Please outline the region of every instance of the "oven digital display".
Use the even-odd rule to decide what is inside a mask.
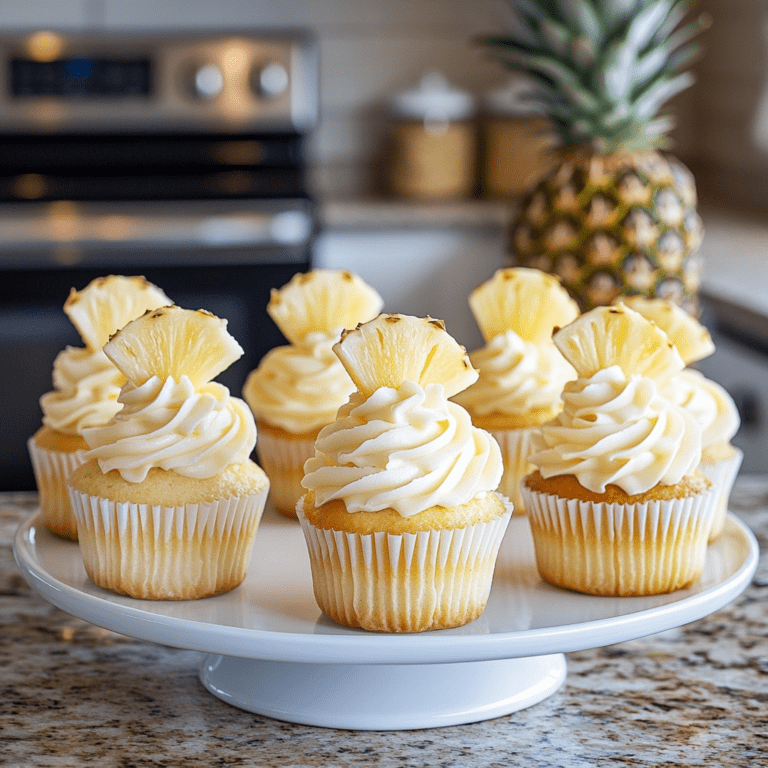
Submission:
[[[10,61],[10,93],[16,97],[54,96],[68,98],[93,98],[148,97],[151,92],[151,62],[146,59],[73,58],[43,62],[17,58]]]

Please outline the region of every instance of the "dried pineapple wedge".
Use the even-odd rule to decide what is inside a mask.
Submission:
[[[554,327],[561,327],[569,323],[579,315],[579,307],[556,278],[538,269],[524,268],[507,268],[497,270],[491,279],[478,286],[469,296],[469,303],[484,339],[489,342],[495,336],[508,330],[514,331],[523,341],[537,343],[549,342]]]
[[[141,276],[130,276],[110,275],[95,279],[80,291],[72,289],[64,305],[63,309],[75,327],[89,350],[100,350],[113,334],[132,320],[140,316],[146,311],[169,305],[173,303],[164,292]]]
[[[680,354],[687,366],[707,357],[715,351],[715,346],[708,330],[692,316],[676,304],[660,298],[650,299],[639,295],[618,299],[615,303],[621,303],[638,312],[646,318],[653,321],[665,332]]]
[[[435,382],[444,386],[446,397],[450,397],[465,389],[477,380],[478,374],[472,366],[465,349],[447,333],[443,321],[398,314],[381,314],[373,320],[343,332],[340,342],[334,345],[334,350],[360,392],[367,397],[382,386],[397,388],[405,381],[415,382],[423,387]]]
[[[214,378],[242,356],[243,350],[226,329],[227,322],[204,310],[189,310],[174,306],[167,306],[146,313],[117,332],[104,347],[105,354],[134,385],[139,386],[155,375],[163,379],[171,377],[177,380],[186,374],[196,388]]]
[[[582,315],[573,322],[554,333],[553,341],[563,355],[572,365],[580,376],[588,377],[600,370],[617,364],[628,375],[636,374],[657,380],[662,380],[682,370],[685,365],[678,351],[664,332],[654,323],[628,307],[621,305],[598,307]]]
[[[296,344],[312,332],[331,333],[340,329],[354,328],[357,324],[374,318],[381,310],[383,301],[377,292],[359,277],[348,271],[338,270],[315,269],[307,273],[298,273],[282,288],[272,290],[267,310],[283,334],[292,344]]]

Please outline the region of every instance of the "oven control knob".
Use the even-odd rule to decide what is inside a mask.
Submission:
[[[221,69],[216,64],[204,64],[194,69],[192,75],[192,91],[195,97],[202,100],[209,100],[214,98],[220,94],[223,89],[224,83],[224,76]]]
[[[269,99],[276,98],[285,93],[289,85],[289,77],[288,72],[282,64],[278,63],[272,63],[264,65],[259,65],[252,70],[250,80],[251,89],[257,96]]]

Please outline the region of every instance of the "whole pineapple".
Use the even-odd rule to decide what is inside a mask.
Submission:
[[[703,228],[696,210],[696,191],[692,175],[679,161],[658,151],[667,146],[672,119],[658,113],[664,102],[694,82],[691,73],[683,71],[698,51],[689,41],[706,24],[703,17],[679,27],[690,0],[509,0],[520,22],[516,33],[480,40],[500,54],[507,67],[525,73],[536,83],[541,105],[559,135],[563,161],[525,199],[511,233],[510,248],[512,263],[556,273],[584,311],[625,294],[667,298],[696,315],[700,268],[699,249]]]

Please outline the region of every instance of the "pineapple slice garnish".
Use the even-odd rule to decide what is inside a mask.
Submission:
[[[344,329],[354,328],[358,324],[372,319],[379,313],[383,305],[383,300],[376,291],[355,274],[344,270],[315,269],[307,273],[298,273],[281,289],[272,289],[267,311],[288,341],[295,345],[312,332],[328,334]]]
[[[691,315],[676,304],[661,298],[650,298],[639,296],[622,297],[615,302],[624,304],[658,325],[667,335],[677,349],[687,366],[711,355],[716,349],[708,330]]]
[[[112,334],[148,310],[152,310],[173,303],[162,290],[141,276],[130,276],[110,275],[95,279],[80,291],[72,289],[64,305],[63,309],[77,330],[86,346],[91,351],[100,350],[107,342]]]
[[[486,342],[508,330],[514,331],[523,341],[540,344],[550,341],[553,329],[568,324],[579,316],[579,307],[555,277],[537,269],[525,268],[508,268],[497,270],[493,277],[473,290],[469,297],[470,307]]]
[[[589,377],[600,370],[617,364],[629,376],[635,374],[661,381],[681,371],[685,365],[676,347],[656,324],[624,305],[598,307],[582,315],[571,323],[555,332],[552,339],[563,355],[582,377]]]
[[[126,377],[138,388],[154,375],[164,380],[171,376],[177,381],[186,374],[195,388],[209,382],[242,356],[243,350],[226,329],[227,321],[219,318],[205,310],[189,310],[174,306],[166,306],[146,313],[117,332],[104,347],[105,354]]]
[[[415,382],[424,388],[429,384],[443,384],[446,397],[451,397],[474,383],[479,376],[470,362],[465,349],[447,333],[443,321],[427,317],[422,318],[399,314],[381,314],[376,318],[353,329],[344,331],[340,340],[333,349],[360,392],[367,398],[379,387],[397,388],[405,381]]]

